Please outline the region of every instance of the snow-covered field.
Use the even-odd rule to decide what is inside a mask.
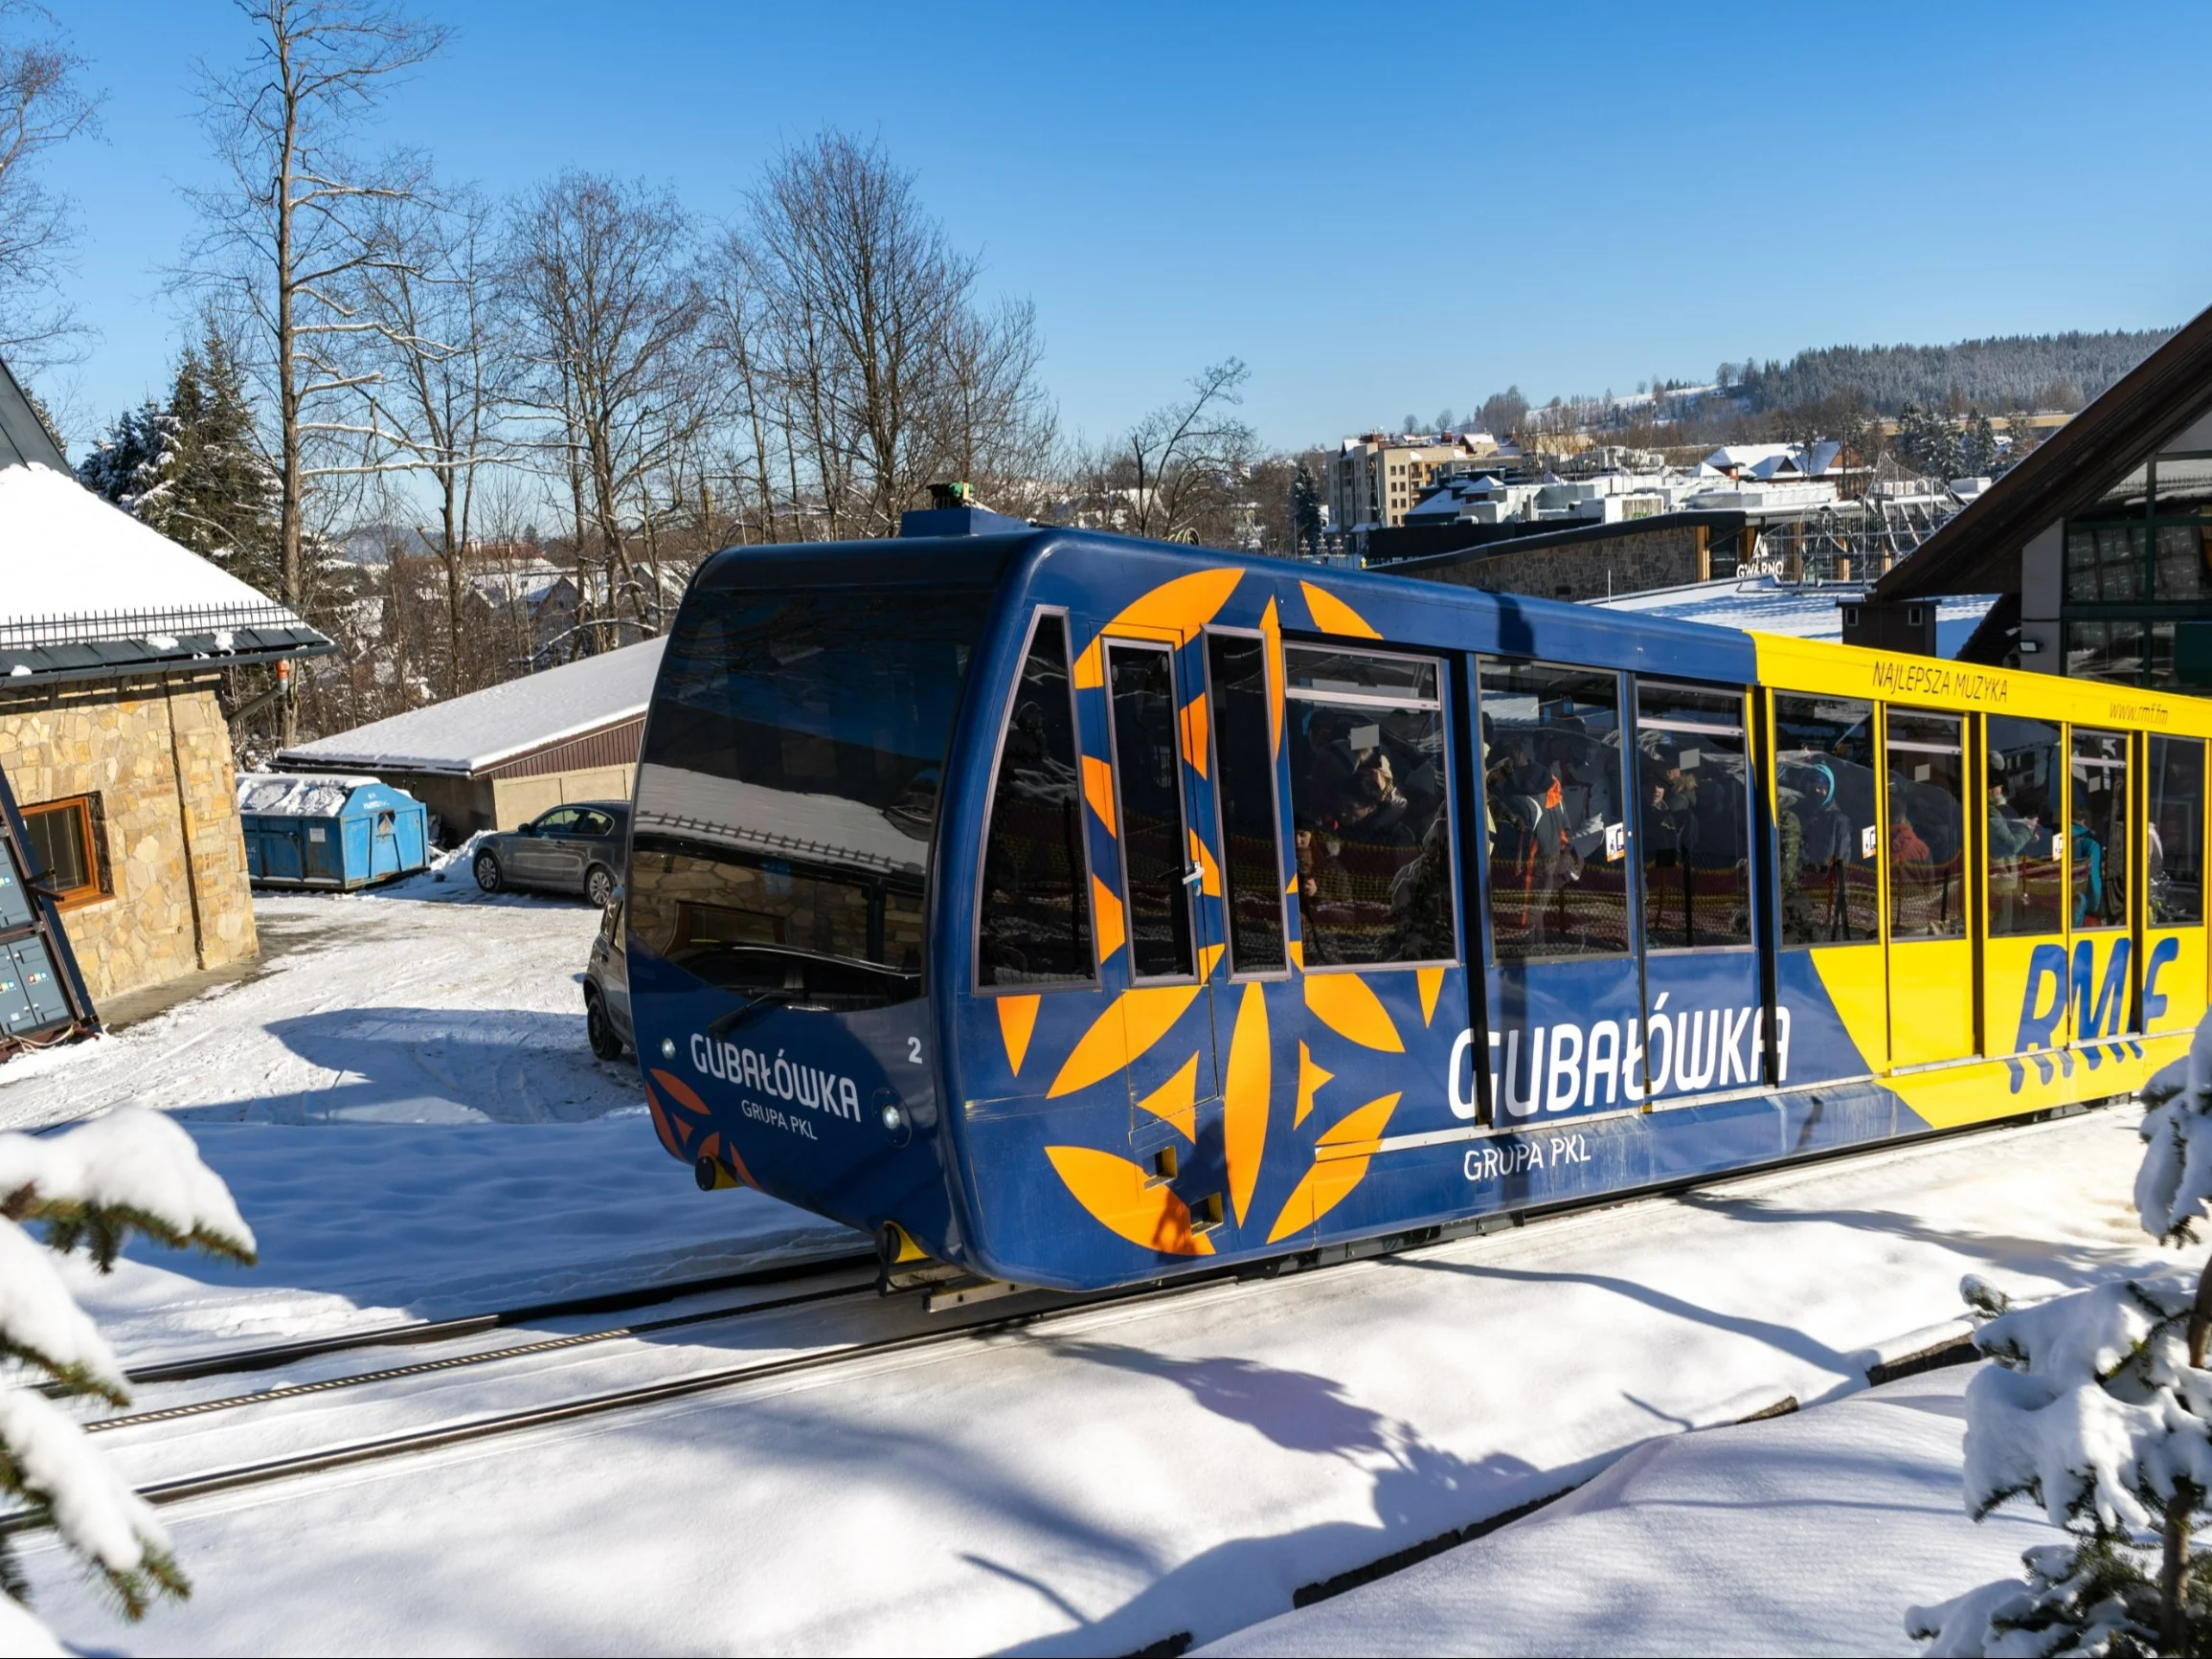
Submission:
[[[1270,1650],[1907,1650],[1902,1611],[2010,1571],[2038,1521],[1966,1522],[1957,1498],[1959,1370],[1864,1391],[1865,1367],[1960,1332],[1957,1281],[1974,1270],[2026,1297],[2113,1276],[2156,1258],[2127,1201],[2139,1149],[2130,1109],[1763,1176],[1330,1271],[1066,1314],[1026,1330],[746,1385],[646,1410],[187,1503],[164,1512],[197,1594],[124,1626],[47,1543],[25,1549],[39,1611],[76,1643],[144,1651],[1129,1651],[1173,1638]],[[458,1312],[852,1245],[852,1237],[748,1193],[697,1194],[637,1113],[632,1077],[588,1056],[576,980],[596,916],[585,908],[418,882],[381,898],[264,901],[265,919],[298,936],[263,975],[0,1083],[0,1124],[40,1124],[134,1098],[179,1112],[262,1240],[261,1266],[242,1271],[141,1249],[107,1281],[79,1284],[131,1362],[308,1330]],[[356,1438],[385,1410],[471,1415],[491,1395],[731,1364],[890,1314],[872,1304],[626,1339],[451,1388],[450,1407],[365,1391],[117,1436],[133,1479],[236,1462],[259,1433],[286,1449]],[[1571,1486],[1578,1495],[1400,1574],[1294,1614],[1296,1591]],[[1788,1396],[1809,1406],[1795,1417],[1727,1427]]]

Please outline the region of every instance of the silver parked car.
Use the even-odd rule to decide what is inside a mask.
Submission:
[[[601,924],[595,936],[585,973],[583,991],[587,1020],[587,1035],[593,1053],[604,1060],[620,1060],[626,1046],[634,1046],[623,934],[623,899],[620,888],[603,910]]]
[[[625,859],[629,806],[623,801],[589,801],[564,804],[511,831],[485,837],[474,857],[473,872],[478,885],[488,893],[519,886],[579,895],[604,908],[621,884]]]

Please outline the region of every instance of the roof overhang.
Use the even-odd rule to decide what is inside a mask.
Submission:
[[[2207,307],[1939,528],[1917,550],[1876,582],[1871,597],[1883,601],[1975,593],[2020,593],[2021,549],[2047,527],[2087,505],[2123,471],[2212,409],[2212,309]]]

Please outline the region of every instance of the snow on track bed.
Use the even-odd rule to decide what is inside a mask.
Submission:
[[[234,1192],[263,1245],[260,1266],[238,1269],[143,1245],[109,1278],[74,1267],[72,1285],[131,1366],[231,1348],[742,1270],[784,1260],[868,1246],[847,1230],[750,1192],[697,1194],[686,1170],[661,1151],[643,1112],[633,1063],[598,1063],[585,1042],[579,977],[598,913],[577,902],[481,894],[471,883],[418,878],[367,895],[258,898],[257,918],[290,946],[256,977],[205,995],[114,1037],[0,1068],[0,1127],[38,1128],[132,1100],[175,1111]]]
[[[185,1503],[166,1512],[198,1593],[136,1631],[118,1626],[42,1542],[25,1549],[43,1611],[77,1641],[172,1651],[756,1649],[1128,1651],[1182,1633],[1206,1642],[1288,1611],[1295,1591],[1588,1478],[1640,1443],[1738,1417],[1788,1395],[1809,1403],[1861,1390],[1865,1368],[1957,1328],[1956,1279],[1974,1269],[2029,1295],[2124,1272],[2150,1257],[2120,1195],[2139,1153],[2128,1110],[1767,1175],[1333,1270],[1086,1311],[1043,1325],[485,1443]],[[681,1345],[729,1364],[706,1327]],[[1574,1563],[1553,1561],[1550,1581],[1572,1598]]]

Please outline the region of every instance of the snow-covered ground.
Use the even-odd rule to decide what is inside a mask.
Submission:
[[[2020,1573],[2021,1551],[2064,1539],[2029,1506],[2001,1509],[1976,1526],[1959,1503],[1964,1383],[1973,1373],[1962,1366],[1912,1378],[1797,1415],[1653,1443],[1623,1458],[1583,1489],[1528,1518],[1377,1581],[1243,1631],[1203,1650],[1222,1654],[1824,1654],[1910,1653],[1903,1609]]]
[[[1071,1313],[1015,1332],[734,1387],[669,1405],[186,1503],[163,1512],[197,1594],[124,1626],[48,1542],[26,1541],[38,1610],[76,1643],[138,1651],[1129,1651],[1174,1637],[1287,1648],[1905,1648],[1903,1611],[2007,1572],[2039,1522],[1966,1523],[1957,1502],[1957,1372],[1864,1391],[1865,1368],[1963,1331],[1956,1283],[1972,1270],[2026,1298],[2120,1274],[2156,1258],[2127,1201],[2139,1151],[2130,1109],[1774,1173],[1337,1269]],[[264,1250],[250,1271],[144,1249],[84,1292],[131,1362],[347,1324],[465,1312],[588,1288],[681,1277],[858,1241],[748,1192],[696,1193],[638,1114],[632,1074],[588,1057],[576,980],[597,916],[586,908],[419,882],[376,898],[264,901],[263,918],[293,946],[261,975],[92,1046],[0,1072],[0,1123],[39,1124],[134,1098],[175,1110],[234,1190]],[[358,1390],[119,1433],[112,1449],[133,1480],[187,1472],[557,1393],[744,1362],[922,1316],[864,1299],[474,1368],[425,1390]],[[1292,1616],[1297,1590],[1573,1487],[1581,1494],[1402,1574]],[[260,1376],[270,1384],[394,1362],[390,1351]],[[1809,1407],[1794,1418],[1726,1427],[1788,1396]]]
[[[261,973],[101,1041],[0,1067],[0,1128],[32,1128],[134,1102],[173,1111],[230,1187],[261,1243],[260,1264],[240,1269],[140,1245],[113,1276],[75,1272],[72,1283],[130,1364],[294,1334],[456,1313],[732,1270],[776,1255],[860,1245],[846,1231],[745,1190],[703,1195],[652,1134],[632,1064],[596,1061],[584,1039],[580,978],[599,912],[580,903],[482,893],[469,882],[418,879],[362,897],[259,897],[256,914],[277,952]]]

